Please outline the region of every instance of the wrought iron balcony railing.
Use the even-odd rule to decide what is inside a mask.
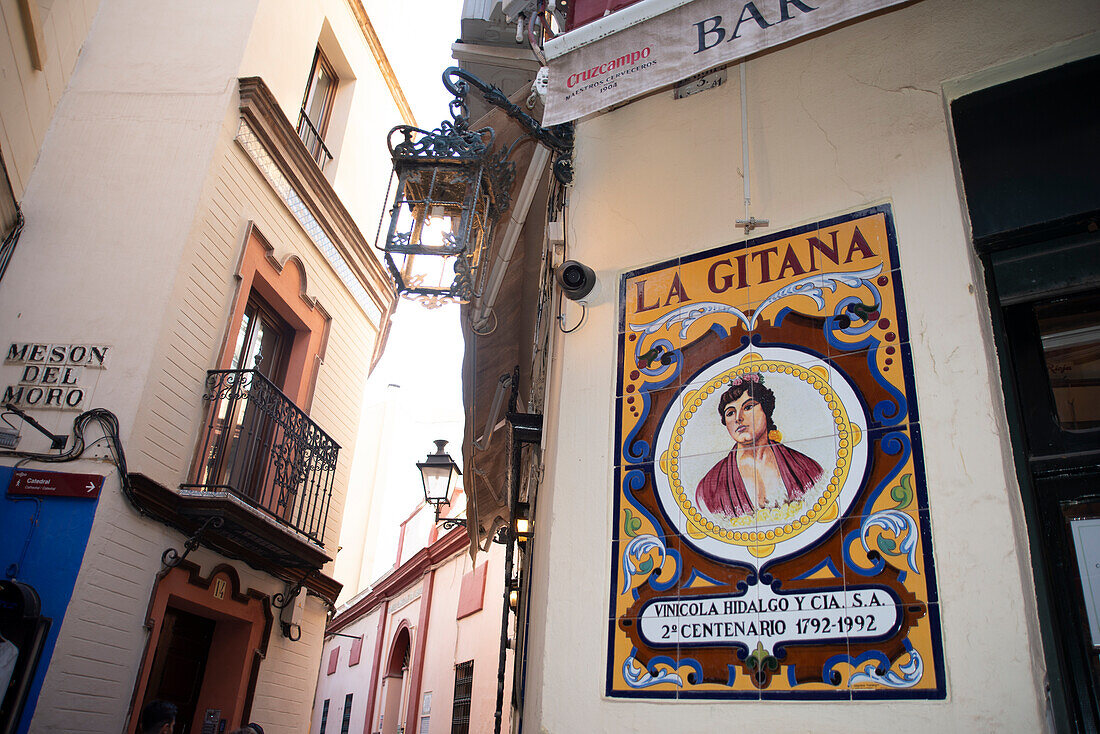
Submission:
[[[322,171],[327,163],[332,160],[333,156],[325,144],[321,135],[309,118],[305,108],[301,108],[297,132],[307,149]]]
[[[340,446],[273,383],[256,370],[215,370],[208,372],[204,397],[208,411],[193,484],[180,485],[182,489],[228,492],[264,512],[276,521],[300,532],[319,544],[323,542]]]

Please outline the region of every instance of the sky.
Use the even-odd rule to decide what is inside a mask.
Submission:
[[[363,401],[365,421],[378,421],[382,402],[394,400],[393,418],[384,427],[383,451],[385,467],[375,489],[381,493],[373,508],[382,515],[372,578],[377,579],[393,562],[400,524],[423,499],[422,481],[415,465],[434,449],[434,439],[450,440],[447,451],[460,465],[463,416],[461,401],[461,365],[463,345],[456,304],[430,310],[403,297],[399,301],[384,354],[368,381]],[[433,130],[446,117],[451,96],[440,81],[444,70],[455,63],[449,49],[459,35],[462,0],[364,0],[364,5],[420,127]],[[362,442],[378,439],[367,424],[362,426],[352,469],[351,491],[365,491],[372,470],[361,457],[371,452]],[[356,522],[356,518],[345,518],[345,524]]]
[[[451,45],[459,38],[462,0],[364,0],[364,5],[415,116],[419,127],[429,130],[435,128],[442,119],[449,119],[448,106],[451,96],[442,85],[442,72],[457,63],[451,58]]]

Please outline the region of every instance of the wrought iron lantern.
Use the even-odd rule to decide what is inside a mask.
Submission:
[[[532,524],[530,517],[530,507],[528,503],[524,502],[517,503],[515,516],[513,521],[515,537],[521,545],[525,545],[531,537],[533,533]]]
[[[453,66],[444,72],[443,83],[455,97],[450,104],[451,121],[444,121],[432,132],[404,124],[392,128],[387,139],[397,184],[389,211],[389,222],[383,248],[387,265],[400,293],[433,307],[446,302],[468,302],[478,294],[474,279],[492,239],[493,228],[510,205],[510,191],[516,175],[515,164],[509,161],[510,147],[498,153],[493,150],[495,133],[491,127],[471,130],[465,99],[471,84],[481,90],[488,102],[502,108],[525,127],[528,133],[566,157],[572,150],[571,128],[565,136],[549,132],[509,101],[502,91]],[[568,162],[555,165],[555,172],[568,170]]]
[[[453,459],[445,450],[447,440],[435,440],[436,452],[427,455],[423,462],[418,462],[417,466],[422,476],[425,500],[429,504],[433,505],[435,509],[436,522],[440,521],[439,514],[440,507],[445,504],[450,505],[449,501],[457,485],[461,472]],[[444,529],[465,524],[465,520],[460,518],[445,518]]]

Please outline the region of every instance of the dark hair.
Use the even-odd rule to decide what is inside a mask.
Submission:
[[[250,723],[246,726],[251,729],[257,734],[265,734],[264,730],[259,724],[255,723]]]
[[[140,713],[138,730],[143,734],[150,732],[156,732],[165,724],[174,724],[179,709],[172,703],[161,700],[152,700],[145,704]]]
[[[739,378],[734,378],[736,384],[731,383],[730,388],[720,396],[718,408],[720,422],[725,426],[726,420],[724,413],[726,407],[737,400],[744,394],[748,392],[752,398],[758,402],[764,412],[767,419],[767,427],[769,431],[777,429],[772,417],[775,406],[775,394],[764,384],[763,376],[758,373],[749,373]]]

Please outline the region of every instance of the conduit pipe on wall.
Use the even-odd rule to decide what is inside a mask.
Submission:
[[[748,123],[747,102],[746,62],[742,62],[739,66],[740,78],[740,107],[741,117],[742,159],[744,191],[745,221],[749,221],[750,193],[749,161]]]
[[[533,155],[514,205],[509,211],[509,221],[502,240],[501,246],[492,264],[487,285],[471,317],[471,322],[475,331],[482,329],[487,323],[504,278],[532,201],[550,158],[550,151],[546,146],[538,144]]]

